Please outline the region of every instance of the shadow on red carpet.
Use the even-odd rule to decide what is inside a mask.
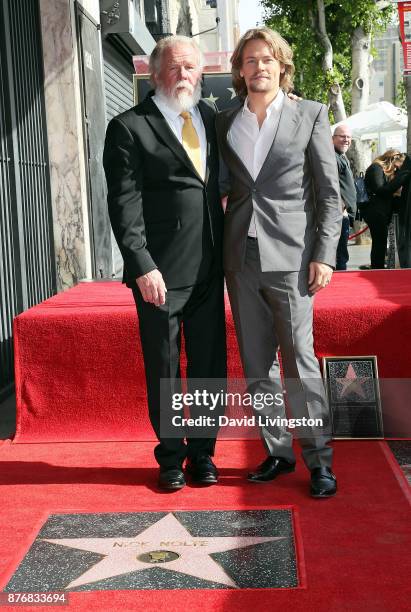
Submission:
[[[279,477],[275,482],[259,486],[245,481],[246,471],[264,457],[260,442],[223,441],[218,444],[216,459],[221,471],[220,485],[206,489],[190,486],[172,494],[159,494],[156,489],[157,470],[152,454],[152,443],[124,443],[0,445],[2,497],[0,577],[3,589],[49,513],[230,509],[271,509],[281,506],[292,506],[295,510],[301,535],[298,539],[300,576],[306,575],[306,587],[297,589],[140,591],[106,591],[70,592],[70,610],[143,610],[148,608],[163,611],[174,609],[240,611],[254,607],[259,610],[326,611],[400,611],[409,609],[410,596],[408,563],[411,540],[409,504],[384,450],[384,443],[367,441],[335,442],[335,468],[339,481],[339,493],[334,499],[314,500],[308,494],[309,474],[300,459],[295,473]]]

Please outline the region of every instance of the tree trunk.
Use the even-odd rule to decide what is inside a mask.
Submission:
[[[317,26],[317,35],[324,49],[324,53],[322,65],[325,72],[333,70],[333,48],[326,29],[326,24],[325,11],[324,0],[317,0],[318,21]]]
[[[340,85],[336,82],[331,85],[328,92],[329,104],[331,111],[332,111],[335,123],[345,120],[347,118],[345,108],[344,102],[342,97],[342,93]]]
[[[329,106],[333,114],[335,123],[346,119],[346,114],[340,86],[338,82],[333,78],[333,48],[327,32],[324,0],[317,0],[317,19],[315,19],[313,10],[309,9],[309,13],[312,25],[321,44],[324,50],[322,65],[325,74],[330,76],[333,83],[329,86],[328,95]]]
[[[355,176],[359,175],[360,172],[365,172],[365,171],[371,163],[373,156],[371,146],[369,141],[362,141],[358,139],[353,140],[351,146],[348,152],[347,151],[347,156],[349,159],[352,170]],[[374,157],[377,155],[375,153]]]
[[[352,115],[365,110],[369,103],[369,86],[370,64],[370,57],[371,35],[365,33],[361,27],[357,27],[354,31],[351,38],[352,48],[352,110]],[[370,165],[372,156],[371,147],[369,142],[356,139],[352,143],[349,153],[349,157],[354,174],[365,172],[366,168]]]
[[[362,141],[358,139],[353,140],[350,148],[347,153],[347,156],[349,160],[352,171],[355,177],[360,175],[360,171],[364,173],[372,161],[373,156],[371,146],[369,141]],[[355,240],[355,244],[360,245],[367,245],[371,243],[371,239],[369,231],[368,229],[365,233],[359,235]],[[363,221],[355,220],[353,229],[354,233],[361,231],[367,224]]]
[[[357,27],[354,31],[352,37],[352,114],[363,111],[369,103],[369,86],[370,64],[370,57],[371,35],[365,33],[361,27]]]

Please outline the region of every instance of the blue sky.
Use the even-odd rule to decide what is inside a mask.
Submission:
[[[246,30],[255,26],[257,21],[262,26],[262,18],[263,10],[258,0],[240,0],[239,14],[240,28],[240,34],[243,34]]]

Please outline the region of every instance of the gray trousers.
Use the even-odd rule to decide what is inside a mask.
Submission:
[[[308,271],[290,272],[261,272],[257,240],[248,239],[244,270],[237,272],[226,272],[226,280],[244,373],[248,383],[250,392],[275,394],[282,390],[278,352],[280,347],[287,402],[294,418],[323,419],[323,427],[301,427],[294,429],[302,447],[302,456],[308,469],[324,466],[331,467],[333,449],[327,445],[330,439],[329,411],[319,365],[314,353],[313,342],[313,312],[312,297],[308,291]],[[270,425],[261,427],[262,438],[269,455],[283,458],[291,463],[295,461],[292,445],[292,434],[284,426]],[[257,411],[265,417],[285,417],[285,406],[266,405]]]

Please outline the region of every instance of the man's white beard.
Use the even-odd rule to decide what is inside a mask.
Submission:
[[[189,92],[185,89],[178,90],[183,86],[187,87],[187,83],[183,81],[178,82],[171,90],[167,90],[160,84],[157,85],[156,91],[156,95],[160,97],[169,107],[179,113],[190,110],[197,105],[201,97],[201,81],[199,80],[193,90]]]

